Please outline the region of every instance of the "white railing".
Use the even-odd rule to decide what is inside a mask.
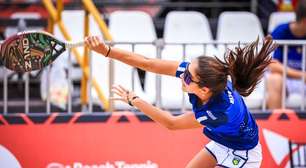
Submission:
[[[302,47],[302,72],[305,74],[305,69],[306,63],[305,65],[306,53],[306,42],[305,40],[301,41],[287,41],[283,40],[281,41],[277,41],[278,44],[282,46],[283,46],[283,64],[287,66],[284,66],[284,72],[287,72],[288,56],[288,48],[291,46],[301,45]],[[286,106],[286,96],[287,98],[286,91],[286,87],[287,73],[283,73],[283,77],[282,94],[282,108],[285,108]],[[300,106],[300,110],[304,111],[305,110],[305,75],[304,75],[302,75],[301,81],[302,79],[301,86],[301,91],[302,101]],[[302,85],[303,83],[304,85]]]
[[[215,41],[202,43],[165,43],[161,38],[151,43],[137,42],[129,43],[131,42],[110,43],[106,42],[107,44],[114,45],[123,44],[127,44],[132,46],[132,51],[134,51],[136,45],[143,44],[150,44],[156,46],[156,57],[161,58],[163,50],[165,46],[174,45],[178,45],[183,47],[182,53],[183,57],[180,59],[185,61],[186,51],[186,47],[189,46],[198,45],[203,46],[203,53],[201,54],[206,54],[208,45],[219,46],[223,46],[226,48],[229,46],[237,45],[237,42]],[[287,65],[288,51],[288,47],[294,45],[298,45],[302,46],[302,66],[302,70],[305,74],[306,48],[306,40],[277,40],[276,43],[283,47],[283,51],[284,65]],[[7,70],[4,68],[3,73],[3,110],[4,114],[8,114],[8,87]],[[161,102],[162,98],[161,87],[161,76],[157,74],[155,88],[151,88],[156,90],[156,95],[155,102],[156,106],[161,107],[163,102]],[[30,93],[29,86],[29,74],[25,72],[25,95],[24,100],[25,106],[24,111],[26,114],[30,113],[29,108],[29,97]],[[88,105],[87,112],[92,112],[93,100],[92,101],[91,88],[92,68],[90,68],[90,77],[88,81],[88,89],[89,101]],[[283,73],[283,82],[284,84],[282,90],[282,108],[286,108],[286,82],[287,77],[286,73]],[[302,98],[301,104],[299,108],[301,111],[305,111],[305,91],[304,86],[301,86],[302,90],[301,94]],[[67,112],[72,113],[71,89],[69,84],[68,95],[68,105]],[[70,84],[71,81],[71,52],[69,49],[68,80]],[[50,101],[50,97],[51,96],[47,95],[46,106],[46,112],[48,115],[51,111]],[[266,104],[265,106],[266,98],[266,93],[264,90],[263,94],[263,98],[260,110],[266,110]],[[113,65],[112,67],[111,65],[109,70],[110,76],[110,82],[112,85],[114,78],[113,79],[114,72]],[[183,96],[182,105],[182,111],[185,111],[185,104]],[[48,79],[49,80],[50,68],[51,66],[47,67],[48,71]],[[132,88],[134,88],[135,82],[134,84],[133,75],[132,76]],[[305,82],[305,75],[300,79]],[[92,60],[90,57],[90,67],[92,67]],[[48,81],[47,88],[49,90],[50,82]],[[287,66],[284,66],[284,71],[287,71]],[[240,42],[242,45],[248,42]]]

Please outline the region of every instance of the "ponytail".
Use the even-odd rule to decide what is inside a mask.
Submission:
[[[271,36],[268,36],[264,39],[262,47],[257,54],[258,49],[258,45],[259,39],[252,43],[242,48],[240,47],[240,43],[234,50],[230,50],[228,54],[225,54],[224,58],[225,62],[224,62],[217,58],[218,62],[223,65],[225,72],[223,73],[230,75],[232,80],[233,86],[242,96],[246,96],[250,95],[260,81],[267,67],[271,62],[271,58],[270,54],[277,46],[274,44]]]

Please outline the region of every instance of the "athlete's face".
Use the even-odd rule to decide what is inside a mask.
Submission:
[[[180,77],[182,81],[182,87],[183,91],[185,91],[189,93],[193,93],[193,91],[197,86],[199,82],[199,79],[197,79],[196,74],[197,61],[192,61],[187,67],[185,71]]]
[[[195,94],[199,96],[204,94],[210,91],[209,90],[207,87],[201,87],[199,86],[200,80],[198,76],[195,74],[197,74],[196,71],[198,66],[198,62],[196,59],[192,61],[191,62],[187,67],[185,71],[180,77],[182,81],[182,90],[186,92]]]

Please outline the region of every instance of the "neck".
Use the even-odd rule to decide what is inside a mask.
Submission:
[[[212,93],[210,92],[204,95],[199,96],[201,102],[200,102],[202,105],[207,103],[212,96]]]
[[[305,27],[306,25],[303,24],[303,22],[292,22],[294,23],[290,24],[290,28],[294,36],[298,37],[302,37],[306,36],[306,29]]]

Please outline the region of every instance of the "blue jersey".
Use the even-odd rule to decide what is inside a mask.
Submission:
[[[291,46],[289,47],[288,48],[288,58],[287,65],[292,68],[294,69],[301,70],[302,68],[302,46]],[[287,23],[279,26],[273,31],[271,35],[272,35],[273,39],[278,40],[305,40],[306,38],[306,36],[302,37],[295,37],[292,33],[289,26],[289,23]],[[275,51],[273,57],[279,61],[283,63],[283,47],[278,47]]]
[[[227,84],[226,89],[219,94],[213,97],[205,104],[199,104],[199,98],[194,94],[189,94],[189,100],[192,105],[192,109],[197,120],[199,122],[204,125],[203,132],[206,136],[214,141],[232,149],[237,150],[248,150],[254,148],[258,143],[259,138],[258,135],[258,128],[256,123],[253,117],[246,106],[243,99],[238,92],[233,89],[232,83],[228,81]],[[185,68],[188,63],[182,62],[178,68],[176,74],[177,77],[184,72]]]

